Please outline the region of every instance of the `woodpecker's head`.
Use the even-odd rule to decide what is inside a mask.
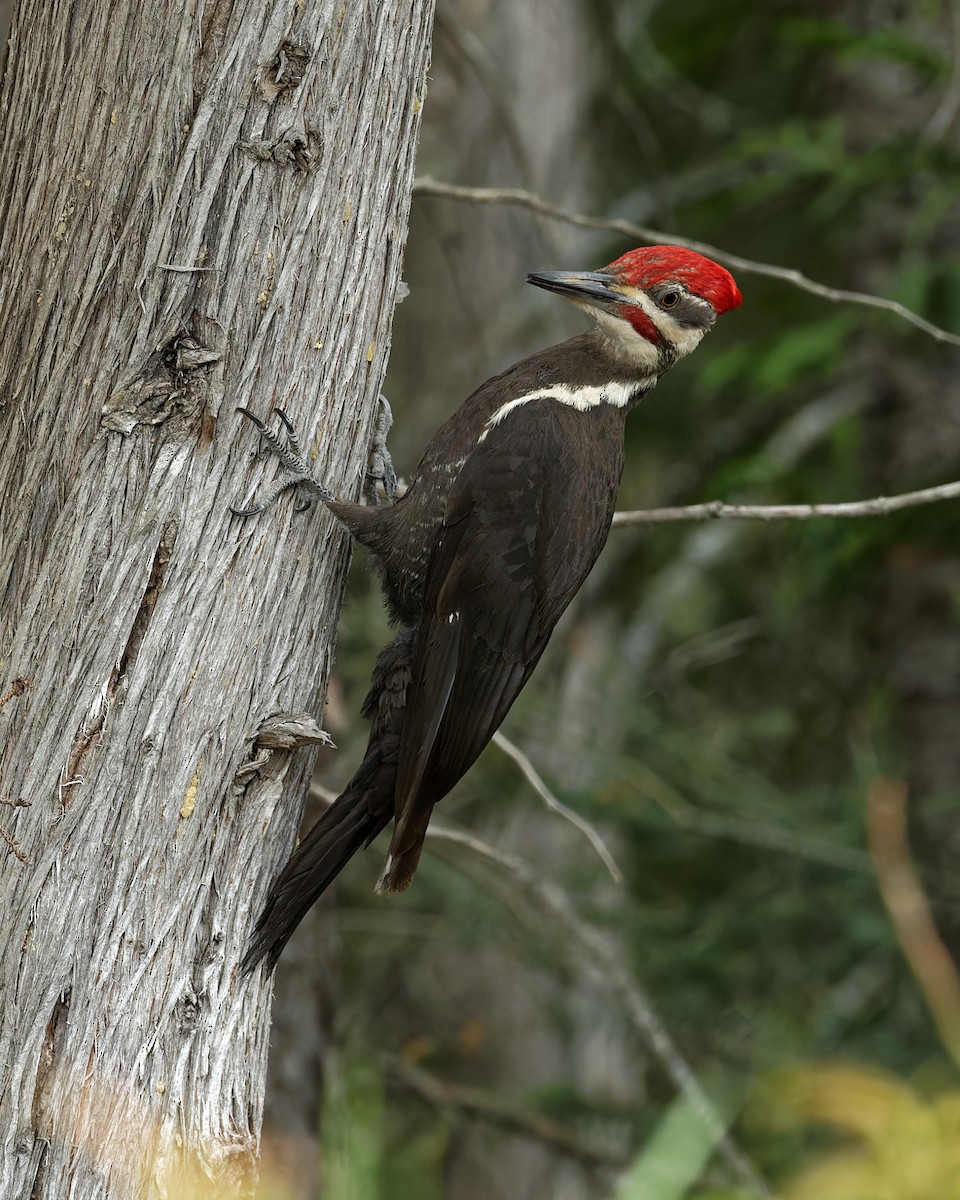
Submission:
[[[547,272],[528,275],[530,283],[556,293],[585,309],[595,320],[604,339],[619,358],[629,360],[651,373],[660,374],[679,358],[691,352],[720,315],[740,305],[743,297],[728,270],[694,251],[674,246],[652,246],[631,250],[598,272]]]

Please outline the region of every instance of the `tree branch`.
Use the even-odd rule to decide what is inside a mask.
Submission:
[[[617,512],[612,522],[615,527],[632,525],[706,520],[717,518],[745,519],[766,521],[779,520],[805,520],[824,517],[851,518],[884,516],[897,511],[960,497],[960,481],[888,497],[878,497],[861,501],[840,503],[760,506],[732,504],[717,500],[693,505]]]
[[[492,740],[520,769],[526,779],[543,801],[548,809],[564,818],[584,835],[616,884],[623,885],[623,877],[612,855],[597,830],[584,818],[564,804],[552,793],[527,756],[519,747],[498,730]]]
[[[620,942],[581,919],[559,887],[538,877],[525,862],[490,846],[474,836],[434,821],[427,829],[427,844],[443,857],[462,864],[476,877],[479,867],[488,883],[485,890],[499,897],[542,940],[546,937],[575,976],[585,979],[622,1007],[638,1037],[648,1046],[678,1091],[685,1096],[690,1106],[716,1141],[717,1151],[739,1178],[759,1196],[771,1197],[770,1189],[728,1134],[726,1121],[708,1096],[690,1064],[681,1053],[645,993],[625,964],[628,959]]]
[[[771,1197],[769,1188],[727,1133],[726,1124],[644,993],[624,964],[626,958],[619,944],[582,920],[574,911],[565,895],[554,885],[537,877],[530,867],[520,859],[499,850],[464,830],[456,829],[433,820],[427,829],[426,846],[448,861],[465,862],[475,876],[477,863],[488,869],[483,874],[493,882],[486,889],[499,897],[542,938],[556,932],[554,943],[575,974],[589,978],[620,1002],[638,1036],[650,1048],[665,1072],[717,1142],[718,1152],[742,1181],[762,1197]],[[310,796],[328,804],[337,798],[331,791],[315,783],[310,788]]]
[[[522,207],[547,218],[579,227],[603,230],[655,244],[664,242],[694,250],[739,271],[775,279],[832,302],[856,304],[888,312],[908,322],[939,342],[960,347],[960,335],[947,331],[927,320],[898,302],[867,293],[830,287],[811,279],[798,270],[752,260],[730,253],[710,244],[620,219],[596,217],[563,209],[544,200],[533,192],[521,189],[467,187],[442,183],[427,176],[415,180],[414,193],[418,195],[464,202],[500,204]]]
[[[954,5],[948,3],[946,16],[950,26],[952,49],[952,66],[950,78],[946,89],[936,109],[923,132],[923,136],[935,142],[941,141],[954,123],[960,110],[960,17]]]
[[[624,1157],[585,1136],[573,1127],[521,1103],[512,1097],[446,1080],[393,1056],[388,1059],[388,1070],[395,1080],[437,1109],[455,1109],[469,1116],[485,1120],[508,1131],[538,1140],[592,1167],[621,1170],[627,1165]]]

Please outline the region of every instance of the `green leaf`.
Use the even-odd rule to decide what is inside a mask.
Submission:
[[[681,1097],[670,1108],[639,1155],[624,1173],[610,1200],[681,1200],[698,1179],[720,1140],[719,1132],[711,1131],[686,1098]]]

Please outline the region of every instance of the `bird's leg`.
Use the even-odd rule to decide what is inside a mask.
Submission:
[[[336,499],[334,494],[314,477],[303,455],[294,426],[284,411],[279,408],[273,409],[286,429],[286,440],[270,429],[257,415],[242,407],[238,407],[237,411],[249,419],[256,427],[265,443],[280,460],[288,475],[262,500],[245,509],[230,508],[237,517],[250,517],[260,513],[270,506],[284,493],[293,488],[303,487],[325,502]],[[298,512],[310,507],[311,501],[298,506]]]
[[[396,501],[398,490],[398,480],[387,445],[387,437],[393,423],[392,410],[387,398],[382,394],[378,398],[379,411],[375,422],[373,436],[370,447],[368,465],[364,489],[364,494],[369,504],[379,507],[380,501],[377,484],[382,485],[387,502],[392,505]]]
[[[261,500],[244,509],[230,508],[235,516],[246,517],[257,515],[269,507],[283,494],[290,489],[302,487],[325,502],[336,500],[335,495],[313,475],[300,446],[295,427],[285,412],[279,408],[273,409],[285,427],[286,439],[272,430],[257,416],[242,406],[238,411],[255,425],[267,446],[279,459],[288,475]],[[398,494],[398,480],[386,442],[393,420],[391,406],[384,395],[378,397],[379,410],[374,427],[365,479],[364,493],[369,504],[379,507],[380,499],[378,485],[382,486],[388,504],[393,504]],[[298,512],[310,507],[309,500],[298,507]]]

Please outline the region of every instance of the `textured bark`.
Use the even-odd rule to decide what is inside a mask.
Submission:
[[[24,0],[14,15],[0,106],[0,241],[5,271],[0,313],[0,697],[23,678],[0,708],[0,819],[7,842],[0,878],[4,936],[0,950],[0,1188],[3,1198],[183,1195],[193,1175],[231,1195],[242,1190],[259,1129],[269,1013],[265,980],[239,978],[236,967],[269,879],[290,849],[311,763],[295,746],[317,733],[348,548],[325,510],[296,515],[289,499],[258,521],[240,522],[228,510],[274,474],[273,462],[252,456],[256,436],[233,412],[239,402],[266,416],[274,404],[290,410],[329,485],[353,496],[359,490],[398,281],[433,8],[430,0],[306,0],[302,5],[110,3]]]

